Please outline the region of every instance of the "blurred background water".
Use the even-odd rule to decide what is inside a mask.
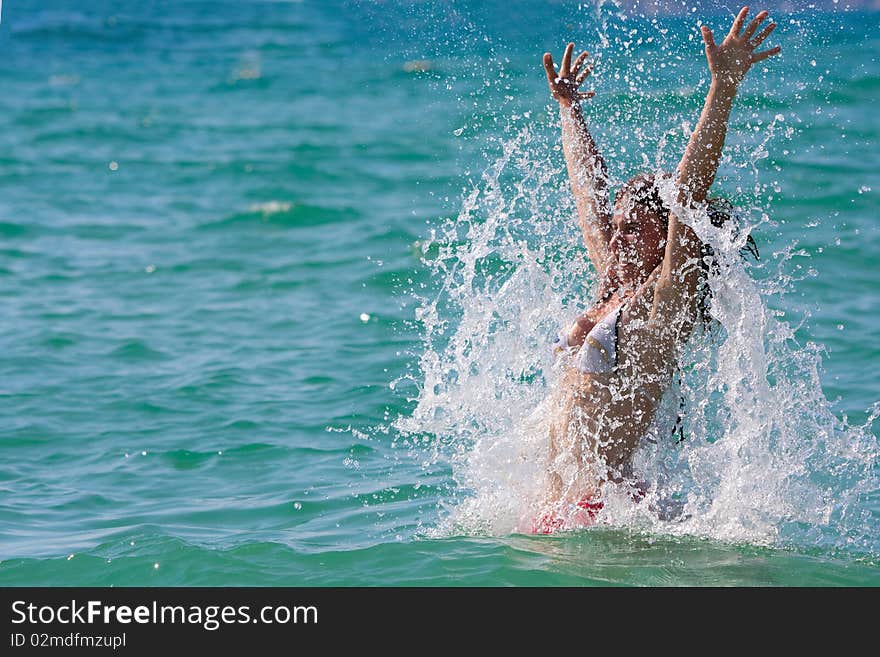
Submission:
[[[751,270],[766,308],[792,330],[784,363],[808,361],[796,374],[816,372],[801,400],[835,418],[821,455],[806,447],[807,476],[844,502],[813,522],[781,511],[778,534],[727,532],[717,510],[685,529],[610,520],[593,529],[550,537],[531,537],[462,522],[459,508],[481,498],[464,472],[475,449],[469,418],[429,396],[425,382],[449,356],[447,341],[472,297],[442,265],[487,245],[499,280],[530,278],[520,253],[495,249],[480,227],[508,220],[507,246],[537,238],[558,263],[580,258],[558,136],[540,57],[572,40],[597,57],[591,122],[616,180],[625,180],[648,162],[673,167],[701,105],[707,77],[697,29],[703,20],[723,34],[737,5],[689,2],[670,13],[631,3],[234,1],[68,2],[7,2],[0,31],[0,407],[0,583],[7,585],[285,585],[880,584],[880,514],[875,417],[880,409],[877,193],[878,12],[841,1],[794,8],[773,4],[782,55],[746,81],[735,110],[718,188],[750,211],[763,261]],[[526,341],[513,356],[527,363],[542,363],[546,345]],[[509,382],[540,395],[539,371]],[[575,299],[576,286],[550,278],[561,299]],[[498,387],[457,390],[472,400]],[[749,475],[761,478],[777,466],[767,460]],[[446,315],[425,319],[434,299]],[[712,441],[696,437],[692,449],[712,449]],[[445,414],[442,432],[425,420]],[[498,209],[508,192],[521,201]],[[791,399],[793,411],[819,425]]]

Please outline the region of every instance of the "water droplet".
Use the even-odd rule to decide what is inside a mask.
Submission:
[[[369,321],[371,317],[369,314],[365,313],[361,313],[360,316],[360,320],[365,323]]]
[[[293,505],[295,510],[301,510],[302,508],[302,504],[299,502],[294,502]]]
[[[117,171],[119,167],[118,162],[115,161],[111,161],[108,166],[111,171]]]

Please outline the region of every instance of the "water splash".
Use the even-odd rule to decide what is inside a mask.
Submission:
[[[852,550],[861,554],[880,555],[878,448],[872,425],[880,414],[880,402],[874,405],[865,424],[857,427],[836,416],[820,385],[823,346],[797,338],[808,314],[798,323],[774,309],[802,278],[816,273],[793,262],[806,254],[794,240],[751,268],[739,257],[748,230],[774,229],[773,200],[780,183],[761,179],[770,151],[792,137],[800,118],[746,99],[739,139],[730,139],[722,169],[725,189],[736,188],[740,231],[717,228],[697,211],[684,219],[715,250],[720,267],[709,279],[715,327],[695,334],[681,363],[681,381],[669,391],[658,413],[654,442],[645,440],[634,461],[637,475],[651,483],[647,498],[637,505],[625,492],[610,490],[599,522],[659,533],[692,535],[769,545]],[[563,373],[549,349],[550,337],[588,304],[596,283],[578,234],[551,112],[545,124],[512,119],[499,143],[501,152],[464,196],[458,216],[436,228],[421,250],[436,283],[435,294],[420,298],[417,314],[424,335],[416,408],[395,426],[402,435],[426,435],[425,464],[450,464],[456,485],[437,533],[478,532],[501,534],[522,530],[523,512],[536,498],[547,458],[548,397]],[[631,55],[626,69],[608,67],[605,74],[638,91],[636,100],[617,97],[621,110],[598,109],[608,140],[623,144],[618,151],[605,149],[615,187],[627,178],[623,168],[639,158],[642,169],[669,170],[683,148],[696,112],[686,99],[702,95],[681,81],[689,78],[680,62],[659,73],[646,66],[663,25],[653,20],[638,29],[598,5],[600,43]],[[685,439],[678,445],[663,428],[680,395],[685,401]],[[647,116],[637,103],[661,103],[671,116]],[[666,40],[659,54],[681,62]]]
[[[681,367],[684,374],[679,390],[687,402],[685,429],[689,438],[678,446],[669,438],[646,442],[635,458],[637,475],[654,483],[646,503],[635,505],[625,495],[611,496],[603,521],[664,532],[703,535],[721,539],[772,544],[836,543],[840,537],[873,551],[876,532],[862,499],[877,491],[877,447],[870,427],[880,412],[876,407],[864,427],[851,427],[835,416],[818,383],[822,349],[816,344],[798,345],[793,327],[775,317],[757,283],[751,279],[739,255],[745,233],[736,237],[711,225],[706,217],[694,216],[690,220],[701,239],[712,244],[723,267],[709,279],[714,296],[712,314],[719,326],[694,337]],[[541,233],[540,227],[531,241],[518,237],[509,211],[531,195],[522,186],[508,198],[501,190],[499,176],[528,141],[521,135],[507,143],[508,150],[486,174],[483,186],[466,197],[461,213],[425,246],[426,254],[437,248],[429,264],[442,282],[440,295],[425,301],[418,312],[427,336],[419,367],[425,378],[415,411],[398,425],[404,431],[434,434],[433,458],[450,461],[461,493],[443,531],[516,531],[523,511],[537,495],[548,443],[546,431],[547,397],[561,374],[548,349],[548,337],[576,312],[569,304],[585,274],[584,258],[565,236],[561,250],[556,241],[564,229]],[[683,511],[672,521],[657,511],[678,499]]]

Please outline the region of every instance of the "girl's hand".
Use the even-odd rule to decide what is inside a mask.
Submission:
[[[572,67],[571,58],[574,46],[573,42],[566,46],[558,74],[555,70],[551,54],[549,52],[544,54],[543,61],[547,76],[551,94],[560,104],[568,106],[578,103],[581,99],[590,98],[595,95],[595,91],[579,92],[578,88],[590,73],[592,69],[589,65],[582,70],[579,70],[589,54],[585,51],[580,54]]]
[[[706,26],[702,26],[701,30],[706,49],[708,64],[714,81],[735,86],[740,82],[753,64],[781,52],[779,46],[759,52],[754,52],[777,25],[771,23],[755,36],[758,28],[768,15],[767,11],[760,12],[749,24],[744,31],[741,31],[748,12],[748,7],[743,7],[735,19],[729,32],[720,45],[716,45],[711,30]]]

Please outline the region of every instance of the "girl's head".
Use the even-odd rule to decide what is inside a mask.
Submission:
[[[620,281],[626,285],[633,287],[644,282],[662,261],[664,256],[670,211],[661,198],[654,175],[643,173],[629,180],[619,191],[615,199],[613,219],[614,232],[610,244],[611,251],[617,262],[616,272]],[[705,322],[709,321],[708,306],[711,294],[704,281],[710,270],[718,266],[714,261],[714,252],[708,244],[702,244],[701,249],[701,266],[704,272],[703,292],[700,299],[700,314]],[[733,207],[726,201],[719,198],[707,199],[707,214],[713,226],[721,227],[731,219]],[[755,240],[749,234],[744,250],[758,260],[759,254]],[[665,179],[671,174],[662,174]]]
[[[644,281],[662,260],[664,253],[669,215],[669,210],[663,203],[658,190],[654,183],[654,176],[649,174],[641,174],[628,181],[618,192],[615,199],[613,217],[613,235],[609,245],[617,264],[617,273],[622,282],[631,285],[637,285]]]

